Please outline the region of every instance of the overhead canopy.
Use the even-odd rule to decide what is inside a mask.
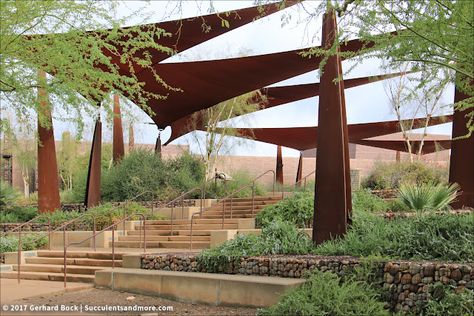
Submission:
[[[179,89],[183,91],[172,91],[161,85],[156,84],[155,74],[149,69],[143,70],[138,76],[138,80],[145,83],[144,89],[152,93],[168,96],[165,100],[151,99],[148,104],[155,113],[152,118],[157,125],[162,128],[181,118],[193,113],[215,105],[221,102],[268,85],[275,83],[318,68],[322,57],[307,58],[300,55],[304,50],[299,49],[285,52],[237,58],[219,60],[173,63],[161,63],[154,66],[154,70],[166,84]],[[357,52],[366,47],[370,47],[374,43],[366,43],[357,39],[341,43],[341,52]]]
[[[310,84],[305,84],[271,87],[261,88],[260,93],[265,97],[263,101],[258,99],[252,100],[256,103],[260,103],[260,109],[269,108],[299,100],[317,96],[319,95],[319,83],[308,83]],[[179,137],[193,130],[199,130],[204,128],[205,123],[200,115],[189,115],[172,123],[171,126],[172,130],[171,135],[165,145]],[[393,73],[391,74],[365,77],[356,78],[344,80],[344,88],[351,88],[366,84],[399,76],[405,73]]]
[[[234,135],[255,140],[283,146],[295,149],[300,151],[317,148],[317,126],[311,127],[299,127],[277,128],[241,128],[235,129]],[[372,123],[352,124],[348,124],[348,130],[349,142],[353,143],[360,140],[383,135],[395,133],[400,131],[400,123],[398,120]],[[446,123],[452,121],[452,115],[446,116],[432,117],[429,122],[429,126]],[[425,118],[414,119],[413,129],[423,127],[425,123]],[[410,123],[412,120],[407,120],[402,123]]]
[[[352,142],[356,144],[387,149],[399,151],[409,152],[409,150],[407,142],[403,140],[365,140],[357,140]],[[422,154],[428,154],[443,150],[451,149],[451,140],[441,139],[436,140],[429,139],[423,141]],[[421,144],[421,140],[410,140],[411,153],[418,153]]]

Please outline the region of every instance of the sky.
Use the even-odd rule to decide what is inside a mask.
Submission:
[[[304,7],[297,5],[263,18],[194,47],[163,61],[169,62],[236,57],[245,52],[251,55],[263,54],[298,49],[320,44],[321,18],[314,19],[309,22],[307,13],[316,2],[307,0]],[[235,119],[231,123],[237,127],[288,127],[317,125],[318,96],[246,115],[243,119]],[[349,124],[391,120],[396,119],[384,87],[388,83],[380,82],[349,89],[345,93],[346,100],[347,120]],[[149,23],[201,15],[209,13],[209,1],[181,1],[182,7],[176,8],[178,2],[162,1],[123,1],[117,9],[117,17],[127,16],[132,12],[139,12],[149,18],[145,21]],[[249,140],[235,143],[228,153],[233,155],[276,156],[276,146]],[[343,61],[343,70],[351,69],[343,74],[345,79],[357,77],[382,74],[381,60],[369,59],[355,66],[351,61]],[[141,123],[135,125],[135,143],[155,143],[157,132],[156,126],[145,123],[152,120],[142,111],[138,110]],[[225,1],[213,0],[213,6],[218,12],[252,6],[254,1]],[[281,85],[319,82],[318,71],[313,71],[275,84],[275,86]],[[193,137],[184,136],[172,142],[172,144],[189,144],[192,151],[197,152]],[[451,126],[449,123],[428,129],[431,133],[450,134]],[[55,121],[55,136],[58,140],[64,130],[70,129],[69,125],[63,122]],[[449,104],[453,101],[454,87],[449,87],[441,100],[442,104]],[[298,156],[300,152],[284,147],[283,156]],[[111,126],[104,128],[104,141],[111,141]],[[170,137],[170,127],[161,132],[163,143]],[[86,139],[92,138],[92,121],[88,124],[91,131],[85,134]],[[129,24],[138,23],[144,19],[132,19]],[[123,129],[127,140],[127,128]]]

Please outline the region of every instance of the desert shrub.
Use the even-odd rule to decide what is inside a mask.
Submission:
[[[204,178],[205,167],[201,160],[198,159],[187,153],[185,153],[172,160],[167,161],[166,165],[171,177],[168,180],[168,187],[173,189],[176,193],[169,198],[172,198],[184,192],[188,191],[201,185]],[[200,195],[199,191],[196,191],[195,195],[190,197],[198,198]]]
[[[378,256],[402,259],[437,260],[464,262],[474,261],[474,249],[471,244],[474,239],[474,214],[458,215],[439,215],[433,214],[423,215],[407,218],[398,218],[388,221],[378,216],[362,212],[355,212],[353,224],[343,239],[328,241],[316,247],[313,252],[322,255]]]
[[[430,210],[435,211],[442,210],[446,210],[450,208],[449,204],[455,200],[458,195],[459,186],[456,184],[449,184],[439,183],[437,184],[428,183],[417,185],[409,184],[402,184],[398,190],[399,199],[401,203],[405,205],[408,209],[418,211],[425,211]]]
[[[466,289],[460,293],[455,293],[453,289],[441,283],[437,283],[429,289],[431,295],[431,299],[427,303],[424,309],[424,315],[429,316],[443,316],[447,315],[458,316],[465,316],[472,315],[472,311],[474,310],[474,291]]]
[[[253,177],[245,172],[240,171],[235,173],[231,174],[232,180],[226,182],[219,180],[210,182],[206,191],[206,197],[213,198],[222,198],[238,190],[243,187],[252,183]],[[250,186],[243,189],[239,192],[233,196],[237,198],[252,197],[252,187]],[[254,192],[255,196],[263,195],[267,192],[260,183],[256,182],[255,185],[255,190]]]
[[[0,211],[0,223],[19,223],[28,221],[32,219],[38,215],[37,209],[36,207],[22,206],[13,206]]]
[[[352,201],[354,210],[358,210],[372,212],[384,212],[389,210],[390,206],[388,202],[377,196],[371,193],[370,190],[364,189],[359,189],[361,190],[354,191],[352,196],[354,201]]]
[[[293,224],[280,221],[276,221],[262,229],[261,235],[239,235],[217,247],[205,250],[198,255],[197,260],[200,265],[206,268],[207,272],[220,272],[225,271],[231,262],[241,257],[248,256],[255,256],[275,254],[308,254],[312,246],[311,240],[305,233],[298,230]]]
[[[437,184],[439,183],[447,183],[447,176],[448,172],[447,168],[438,166],[434,167],[422,162],[391,162],[387,163],[379,162],[374,167],[369,174],[368,177],[363,180],[362,185],[363,188],[374,189],[398,189],[402,183],[418,184],[431,183]]]
[[[284,221],[293,223],[298,227],[311,227],[314,210],[314,193],[309,191],[298,192],[282,200],[275,204],[266,207],[256,215],[256,225],[259,227],[264,227],[276,220]]]
[[[26,251],[31,250],[40,249],[44,247],[47,243],[47,236],[41,236],[37,234],[22,235],[22,250]],[[2,236],[0,239],[0,253],[18,251],[18,238],[15,236]]]
[[[327,272],[314,271],[307,281],[299,287],[291,290],[285,294],[278,303],[268,308],[259,310],[257,315],[342,315],[389,315],[384,308],[384,303],[377,300],[377,295],[376,291],[361,282],[350,280],[343,282],[337,275]]]
[[[0,206],[3,210],[4,209],[8,208],[16,204],[17,199],[20,197],[20,193],[14,188],[7,183],[3,181],[0,181]]]

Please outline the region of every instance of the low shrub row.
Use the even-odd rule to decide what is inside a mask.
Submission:
[[[22,250],[26,251],[30,250],[34,250],[43,248],[47,243],[47,236],[41,236],[37,234],[30,234],[22,236]],[[18,251],[18,238],[15,236],[2,236],[0,239],[0,253]]]

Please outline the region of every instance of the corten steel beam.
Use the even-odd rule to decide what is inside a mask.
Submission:
[[[265,109],[308,98],[318,96],[320,91],[319,88],[320,83],[312,83],[308,84],[293,85],[273,87],[261,88],[260,92],[264,97],[263,101],[261,97],[255,97],[251,98],[250,102],[257,103],[259,104],[259,110]],[[202,117],[202,112],[197,112],[175,121],[171,124],[172,132],[170,137],[165,145],[185,134],[194,130],[200,130],[205,127],[205,123]],[[347,89],[399,76],[406,73],[392,73],[390,74],[356,78],[344,80],[344,87]]]
[[[312,126],[310,127],[294,127],[272,128],[239,128],[234,130],[233,135],[246,138],[291,148],[301,151],[318,148],[317,138],[313,137],[318,135],[319,131],[319,126]],[[354,143],[359,140],[379,136],[400,132],[400,121],[394,120],[381,122],[352,124],[348,125],[349,142]],[[452,121],[452,115],[434,117],[430,118],[428,126],[432,126],[446,123]],[[424,127],[426,118],[418,118],[413,121],[413,129]],[[410,124],[413,120],[402,120],[402,124]]]
[[[338,53],[329,57],[325,65],[321,76],[319,104],[318,145],[317,155],[314,216],[313,235],[313,240],[316,244],[345,235],[347,229],[350,207],[350,181],[347,176],[350,169],[348,162],[348,139],[345,114],[344,86],[342,81],[334,82],[334,79],[342,78],[341,59]],[[337,23],[334,11],[330,10],[323,15],[322,42],[326,48],[332,47],[337,36]]]
[[[452,208],[459,209],[465,207],[469,207],[474,208],[474,132],[468,137],[460,138],[468,134],[467,124],[469,120],[465,115],[474,110],[471,108],[463,111],[455,109],[453,117],[452,132],[452,138],[450,164],[449,179],[450,183],[457,183],[461,188],[461,194],[456,201],[451,204]],[[455,102],[459,102],[469,97],[459,90],[455,88]]]
[[[156,140],[155,147],[155,151],[154,151],[156,156],[161,159],[162,157],[162,147],[160,133],[159,133]]]
[[[43,116],[48,122],[49,127],[42,127],[38,118],[38,134],[39,138],[38,143],[38,210],[40,213],[51,212],[61,208],[60,201],[57,162],[54,135],[51,114],[51,109],[48,100],[48,96],[46,90],[42,88],[38,88],[38,97],[40,106],[39,110],[42,112]],[[39,81],[46,81],[46,72],[39,70]]]
[[[94,133],[91,150],[86,187],[85,206],[88,208],[96,206],[100,203],[100,197],[101,193],[100,189],[101,177],[101,156],[102,134],[102,124],[99,118],[95,125]]]
[[[297,186],[301,186],[301,185],[300,181],[302,180],[302,176],[303,160],[303,154],[301,151],[300,153],[297,170],[295,184],[296,182]]]
[[[277,145],[276,167],[276,182],[280,184],[281,185],[283,185],[283,168],[282,151],[282,147]]]
[[[119,100],[119,95],[114,93],[114,106],[113,111],[114,115],[113,120],[113,159],[114,163],[118,163],[122,159],[124,155],[124,149],[123,132],[121,112]]]

